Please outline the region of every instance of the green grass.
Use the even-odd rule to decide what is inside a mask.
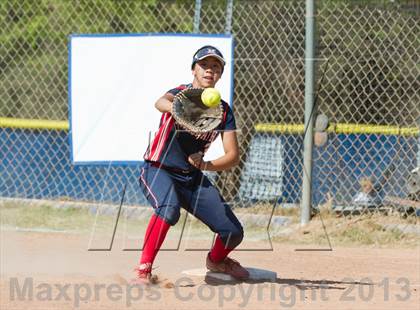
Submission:
[[[289,207],[282,207],[282,205],[277,205],[273,212],[273,207],[273,203],[258,203],[246,208],[235,208],[234,211],[235,213],[239,213],[258,214],[269,215],[272,213],[277,216],[289,216],[293,218],[295,218],[299,217],[300,213],[300,209],[299,208]]]
[[[93,222],[93,218],[86,209],[76,208],[58,209],[48,205],[40,206],[21,205],[14,203],[0,203],[1,226],[13,226],[21,228],[46,228],[56,230],[68,230],[83,231],[90,227]]]
[[[340,216],[332,212],[332,200],[321,206],[320,205],[321,214],[315,215],[307,226],[300,227],[300,208],[285,208],[280,205],[277,206],[273,214],[283,216],[289,216],[292,221],[291,227],[293,232],[273,237],[273,241],[294,244],[318,245],[324,247],[328,246],[328,241],[323,228],[322,221],[324,224],[330,241],[333,246],[356,246],[385,247],[415,247],[420,246],[420,236],[413,233],[404,233],[397,229],[384,229],[387,224],[412,225],[420,225],[420,218],[411,216],[406,218],[401,217],[398,213],[387,215],[376,213],[348,216]],[[235,213],[271,214],[273,205],[260,203],[247,208],[239,208],[235,209]]]
[[[113,231],[116,223],[117,215],[116,211],[111,215],[105,215],[97,214],[88,210],[87,208],[75,207],[57,208],[52,206],[53,202],[40,205],[36,205],[28,203],[4,202],[0,202],[0,226],[4,229],[46,229],[56,231],[63,231],[77,233],[88,233],[95,229],[95,232],[107,234]],[[128,234],[136,235],[145,230],[149,221],[149,215],[142,218],[126,218],[124,208],[120,215],[117,228],[119,232],[123,231]],[[210,232],[209,228],[197,219],[190,217],[185,227],[187,229],[192,229],[192,235],[197,237],[204,236]],[[170,230],[175,234],[179,233],[182,229],[186,213],[181,211],[181,216],[179,222]]]
[[[328,246],[328,241],[322,224],[323,222],[332,246],[358,246],[381,247],[420,247],[420,236],[413,233],[404,233],[398,229],[385,229],[386,224],[415,225],[420,225],[420,220],[415,218],[404,219],[397,215],[393,215],[385,216],[381,214],[367,214],[349,217],[338,217],[333,214],[324,212],[321,213],[322,219],[318,216],[314,216],[308,225],[302,227],[298,224],[293,224],[295,229],[293,233],[287,235],[274,237],[273,240],[278,242],[319,245],[324,247]]]
[[[325,225],[330,240],[333,246],[362,246],[385,247],[413,247],[420,246],[420,236],[412,233],[404,233],[397,229],[385,229],[385,224],[403,224],[420,225],[419,218],[411,217],[405,219],[396,214],[385,216],[381,214],[369,214],[347,217],[338,217],[326,206],[322,206],[321,211],[322,220]],[[79,233],[90,233],[94,227],[96,232],[109,234],[114,228],[116,216],[97,215],[84,208],[71,207],[67,208],[56,208],[49,204],[41,205],[33,205],[25,203],[3,202],[0,206],[0,216],[2,229],[12,229],[16,228],[31,229],[46,229]],[[278,207],[273,214],[278,215],[291,216],[292,224],[286,227],[287,233],[272,237],[272,241],[284,243],[329,246],[319,215],[314,216],[308,225],[301,227],[299,223],[299,208],[284,208]],[[124,230],[128,234],[137,235],[144,230],[148,223],[148,217],[141,219],[127,219],[122,212],[118,226],[118,231]],[[195,218],[191,217],[185,228],[193,230],[189,234],[198,238],[208,238],[210,231],[205,225]],[[237,208],[233,211],[238,214],[242,213],[257,214],[271,214],[272,206],[267,204],[260,204],[247,208]],[[246,238],[251,238],[265,235],[265,227],[246,226]],[[179,222],[170,230],[176,235],[183,227],[185,213],[183,213]]]

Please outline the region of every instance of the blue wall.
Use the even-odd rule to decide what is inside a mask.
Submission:
[[[138,185],[140,164],[128,166],[73,166],[70,161],[68,131],[49,131],[0,128],[0,197],[11,197],[50,199],[55,198],[116,203],[120,201],[123,187],[127,183],[126,204],[142,204],[146,203]],[[409,171],[416,166],[418,151],[418,138],[387,135],[330,134],[329,140],[325,146],[314,149],[313,194],[316,203],[325,201],[327,192],[333,194],[337,201],[349,202],[359,187],[358,181],[361,176],[371,176],[375,180],[380,180],[384,171],[393,163],[394,167],[391,177],[384,186],[385,193],[403,197],[405,193],[404,183]],[[302,175],[302,136],[296,135],[256,134],[251,142],[242,175],[238,198],[246,200],[274,200],[283,195],[286,202],[295,203],[300,202]]]
[[[139,189],[138,182],[140,165],[124,166],[73,166],[70,161],[70,151],[68,135],[68,131],[15,130],[0,128],[0,154],[1,158],[0,177],[0,197],[37,198],[41,199],[56,198],[88,201],[109,202],[119,202],[124,185],[128,184],[125,201],[130,204],[147,203]]]
[[[328,142],[323,147],[315,147],[313,155],[313,197],[315,204],[326,202],[328,192],[332,195],[337,203],[348,203],[359,190],[359,181],[361,177],[370,177],[374,182],[383,184],[384,194],[404,197],[406,193],[405,184],[411,170],[417,166],[418,138],[390,135],[360,134],[329,134]],[[282,201],[292,203],[298,203],[301,197],[303,146],[303,137],[299,135],[284,135],[264,134],[260,133],[255,135],[251,144],[241,179],[240,194],[242,199],[249,200],[275,200],[282,196]],[[384,177],[384,171],[390,171],[390,176],[385,182]],[[274,140],[276,146],[269,148],[259,146],[272,144]],[[276,163],[280,163],[281,169],[276,168]]]

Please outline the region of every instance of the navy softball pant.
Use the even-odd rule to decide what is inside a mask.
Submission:
[[[139,181],[140,186],[145,196],[154,209],[155,213],[169,224],[173,226],[177,223],[180,217],[180,208],[183,208],[207,225],[212,231],[218,234],[226,247],[232,249],[239,245],[242,240],[244,235],[242,226],[227,203],[223,199],[218,191],[203,173],[199,170],[188,173],[176,172],[153,166],[148,162],[145,163],[141,169],[141,173]]]

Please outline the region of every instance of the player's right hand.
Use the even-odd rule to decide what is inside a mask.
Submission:
[[[203,158],[204,155],[203,152],[196,152],[198,153],[191,154],[188,158],[189,163],[195,167],[199,169],[201,169],[202,164],[204,163]]]

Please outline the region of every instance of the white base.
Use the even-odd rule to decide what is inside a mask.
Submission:
[[[235,281],[235,278],[229,275],[223,273],[211,272],[204,268],[199,269],[192,269],[183,271],[182,273],[187,275],[194,276],[205,277],[209,277],[220,280],[225,281]],[[269,270],[254,268],[246,267],[246,269],[250,274],[249,280],[253,280],[256,281],[260,280],[275,281],[277,278],[277,273]]]

